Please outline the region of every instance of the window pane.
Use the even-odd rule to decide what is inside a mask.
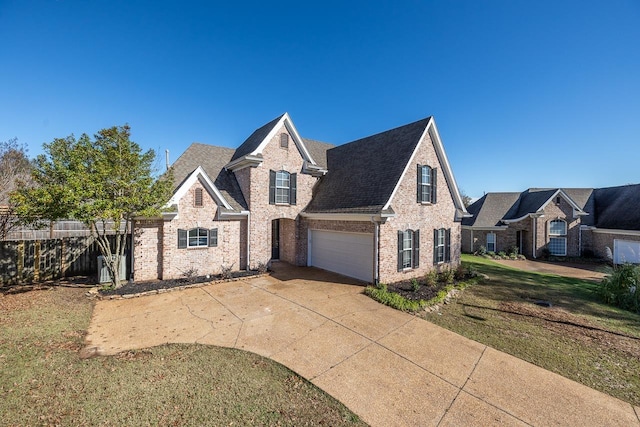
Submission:
[[[422,185],[422,201],[427,202],[431,202],[431,197],[430,186],[428,185]]]
[[[549,243],[548,248],[551,255],[562,256],[566,256],[566,238],[562,237],[551,237]]]
[[[560,220],[554,220],[550,222],[550,226],[549,233],[551,235],[566,235],[566,224],[564,221]]]
[[[427,185],[431,183],[431,172],[430,167],[426,166],[423,166],[422,169],[422,183]]]

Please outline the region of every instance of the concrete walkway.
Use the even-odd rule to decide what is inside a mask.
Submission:
[[[168,343],[197,343],[236,348],[261,354],[287,366],[342,402],[371,426],[561,425],[590,426],[640,426],[640,409],[619,400],[412,316],[381,305],[362,294],[363,287],[343,277],[315,269],[285,267],[268,276],[124,300],[103,300],[96,304],[87,338],[87,345],[98,347],[98,354],[110,354]]]

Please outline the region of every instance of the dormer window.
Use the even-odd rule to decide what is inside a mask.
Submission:
[[[201,188],[196,188],[194,194],[194,206],[197,207],[202,207],[203,205],[203,189]]]
[[[288,149],[289,141],[289,135],[285,133],[282,133],[280,136],[280,148],[287,149]]]
[[[292,174],[286,171],[283,170],[279,171],[270,171],[269,194],[269,203],[279,205],[296,205],[296,199],[297,174]]]
[[[428,203],[435,204],[437,200],[437,169],[426,165],[420,165],[419,163],[417,171],[417,203]]]

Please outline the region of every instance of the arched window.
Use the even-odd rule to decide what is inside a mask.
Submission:
[[[556,219],[549,222],[549,237],[548,248],[551,255],[558,256],[567,256],[567,225],[566,221],[560,219]]]

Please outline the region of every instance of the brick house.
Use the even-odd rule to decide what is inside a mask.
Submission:
[[[236,150],[194,143],[173,164],[175,190],[166,210],[159,218],[140,219],[135,222],[134,274],[135,281],[176,278],[188,274],[217,274],[224,266],[240,271],[278,260],[301,266],[315,266],[369,282],[390,282],[422,275],[434,268],[453,267],[459,263],[461,230],[460,221],[467,215],[433,117],[339,146],[319,142],[301,137],[287,113],[254,131]]]
[[[640,184],[596,189],[584,188],[562,189],[529,189],[521,193],[488,193],[467,208],[473,216],[464,218],[462,222],[462,252],[475,252],[481,246],[492,252],[506,251],[516,246],[520,253],[531,258],[537,258],[546,253],[556,256],[595,256],[601,258],[612,258],[615,263],[633,262],[640,264]]]

